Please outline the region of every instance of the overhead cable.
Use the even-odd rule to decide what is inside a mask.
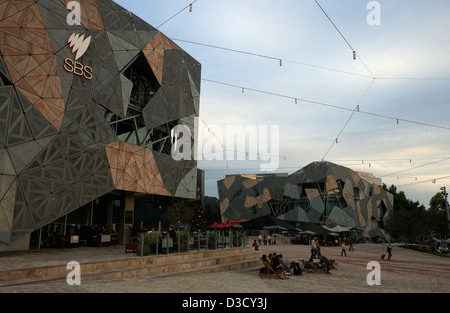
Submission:
[[[157,27],[158,29],[171,20],[185,10],[189,8],[189,11],[192,12],[192,7],[194,3],[198,1],[199,0],[194,0],[194,1],[182,9],[165,21]]]
[[[352,112],[356,110],[340,106],[322,102],[304,99],[296,97],[285,95],[267,91],[246,87],[240,86],[233,84],[202,78],[202,81],[237,88],[243,91],[245,90],[268,95],[294,100],[296,104],[299,101],[307,103],[319,105]],[[418,121],[409,120],[396,117],[393,117],[381,114],[357,110],[356,113],[358,113],[377,117],[394,120],[398,123],[401,121],[402,122],[408,123],[437,128],[448,130],[450,130],[450,127],[432,124]]]

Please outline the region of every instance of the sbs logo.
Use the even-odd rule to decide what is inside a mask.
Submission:
[[[89,47],[91,40],[91,36],[85,38],[84,35],[72,34],[69,38],[67,42],[72,49],[72,53],[75,53],[75,57],[73,61],[71,58],[66,58],[64,62],[64,69],[68,72],[74,73],[75,75],[82,76],[90,81],[93,77],[92,72],[92,68],[88,66],[85,66],[79,62],[77,60],[83,56],[86,52]]]

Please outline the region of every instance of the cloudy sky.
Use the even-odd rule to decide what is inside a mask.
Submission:
[[[202,64],[202,77],[200,122],[203,132],[199,168],[206,169],[206,195],[217,196],[217,181],[229,174],[261,172],[261,165],[276,164],[277,172],[291,173],[314,161],[324,160],[349,167],[354,170],[372,173],[388,185],[395,184],[410,199],[428,206],[430,198],[445,184],[450,189],[450,21],[450,0],[415,0],[377,1],[380,13],[365,0],[213,0],[116,0],[120,5],[136,14],[168,36]],[[226,161],[211,160],[212,143],[231,144],[225,132],[229,126],[257,129],[258,138],[267,143],[268,149],[235,146],[236,153],[231,153]],[[270,136],[277,135],[277,128],[279,132],[276,142],[269,141]],[[192,12],[187,8],[193,3]],[[356,61],[352,58],[356,50]],[[238,157],[247,159],[239,162]],[[269,136],[266,140],[264,129]]]

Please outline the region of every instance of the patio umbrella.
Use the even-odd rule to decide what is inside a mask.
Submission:
[[[207,227],[210,228],[220,228],[221,227],[220,224],[217,223],[217,222],[213,222],[215,223]]]
[[[333,232],[337,233],[351,231],[349,230],[353,227],[345,227],[338,225],[337,225],[333,227],[322,226],[326,229]]]
[[[278,225],[274,225],[270,226],[266,226],[262,228],[264,229],[269,230],[279,229],[280,230],[287,230],[286,228]]]
[[[183,223],[179,222],[172,224],[172,227],[177,228],[183,228],[187,227],[187,225]]]
[[[296,227],[284,221],[280,220],[276,218],[271,215],[266,215],[241,223],[242,227],[248,229],[265,229],[265,227],[281,227],[285,230],[293,231],[297,231]]]
[[[230,227],[234,226],[238,224],[240,224],[240,222],[230,222],[226,223],[225,224],[223,223],[219,225],[222,225],[220,226],[224,228],[226,227]]]
[[[303,223],[298,227],[304,231],[309,231],[313,232],[317,235],[327,235],[331,232],[320,225],[312,223]]]

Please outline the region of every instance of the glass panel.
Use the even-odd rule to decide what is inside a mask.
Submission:
[[[140,109],[144,108],[153,96],[158,90],[160,86],[144,55],[140,53],[140,56],[124,71],[123,75],[131,81],[133,82],[133,86],[130,99],[130,103]]]

